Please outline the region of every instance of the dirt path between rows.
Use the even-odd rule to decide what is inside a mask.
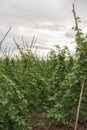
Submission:
[[[60,125],[57,123],[51,121],[45,118],[42,113],[38,112],[39,113],[31,114],[31,116],[29,116],[29,122],[33,123],[32,124],[32,128],[33,126],[32,130],[75,130],[72,128],[67,126],[61,125]],[[77,130],[87,130],[87,128],[86,128],[82,125],[81,124]]]

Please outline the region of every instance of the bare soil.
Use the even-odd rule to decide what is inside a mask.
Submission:
[[[35,113],[37,112],[30,114],[29,118],[29,122],[31,122],[33,128],[31,129],[34,130],[73,130],[75,129],[68,126],[65,126],[51,121],[47,119],[46,120],[46,116],[45,118],[41,112],[39,112]],[[87,130],[83,125],[79,125],[79,128],[76,130]]]

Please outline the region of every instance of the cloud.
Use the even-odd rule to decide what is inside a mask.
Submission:
[[[38,21],[55,21],[60,20],[58,21],[62,20],[69,11],[64,9],[68,8],[67,7],[67,6],[63,4],[65,4],[64,0],[60,1],[62,2],[58,1],[56,3],[56,0],[21,0],[23,1],[19,0],[11,1],[13,0],[6,0],[8,1],[3,0],[2,4],[1,2],[0,15],[1,13],[0,17],[2,18],[1,21],[5,23],[17,24],[17,22],[20,23],[27,22],[28,24],[28,21],[32,21],[32,22],[36,21],[40,22]],[[68,1],[67,3],[69,3]],[[4,20],[6,21],[3,21]]]
[[[22,46],[22,43],[21,36],[24,36],[25,42],[27,41],[28,45],[30,45],[34,34],[37,36],[37,46],[41,49],[47,50],[52,47],[56,44],[58,43],[61,45],[66,45],[66,41],[67,42],[73,39],[74,37],[73,31],[71,29],[74,23],[74,20],[72,12],[72,6],[73,0],[66,0],[68,1],[63,0],[59,1],[61,0],[13,0],[15,1],[9,0],[0,0],[0,6],[1,4],[0,11],[0,40],[2,39],[9,28],[10,27],[12,26],[13,27],[11,31],[8,35],[6,39],[3,44],[3,47],[7,46],[7,45],[12,48],[14,48],[15,44],[14,46],[13,38],[15,38],[20,45]],[[87,19],[86,15],[87,9],[86,4],[87,6],[87,0],[77,0],[76,5],[76,9],[77,15],[81,17],[84,24],[81,26],[85,32],[85,34],[87,33],[86,29]]]

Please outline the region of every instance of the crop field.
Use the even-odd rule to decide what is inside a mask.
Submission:
[[[86,130],[87,126],[87,38],[85,38],[82,31],[78,26],[80,18],[76,16],[75,10],[73,5],[73,10],[75,21],[75,27],[72,28],[75,32],[76,51],[73,57],[67,47],[65,47],[62,49],[56,44],[56,51],[51,49],[47,59],[42,58],[42,59],[38,57],[32,53],[32,46],[29,51],[25,52],[20,47],[16,41],[14,40],[17,48],[20,53],[20,57],[10,58],[7,54],[0,58],[0,130]]]

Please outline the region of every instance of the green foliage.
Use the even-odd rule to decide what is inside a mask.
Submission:
[[[41,61],[31,53],[32,52],[25,54],[21,49],[21,58],[19,58],[13,59],[15,58],[10,59],[10,58],[6,56],[5,58],[1,59],[0,60],[0,93],[1,91],[0,96],[0,129],[10,130],[11,129],[16,130],[14,129],[21,130],[27,130],[31,128],[31,126],[28,121],[28,116],[29,112],[36,110],[39,106],[39,108],[43,107],[43,105],[47,98],[48,92],[47,82],[46,82],[44,77],[42,73],[43,73],[42,70],[43,65],[45,62],[46,61],[42,60]]]
[[[40,109],[45,113],[47,117],[59,123],[74,126],[77,108],[81,86],[83,81],[85,82],[85,86],[84,90],[83,95],[79,120],[79,123],[87,124],[87,107],[86,109],[87,103],[87,49],[87,40],[84,36],[81,29],[79,29],[78,24],[79,21],[80,23],[80,18],[76,16],[74,11],[75,22],[76,24],[74,28],[73,26],[74,31],[76,32],[75,39],[77,45],[76,49],[75,58],[72,57],[67,47],[64,47],[62,50],[57,44],[56,49],[56,51],[52,50],[50,52],[47,59],[40,59],[36,56],[33,54],[31,50],[26,53],[20,47],[15,40],[14,40],[17,47],[20,53],[20,57],[12,58],[10,58],[7,56],[1,59],[0,60],[0,129],[7,130],[27,130],[31,129],[31,125],[29,121],[28,120],[28,115],[32,112],[38,110],[36,109]],[[42,121],[37,125],[43,125]]]
[[[27,117],[26,116],[28,112],[27,107],[27,102],[24,97],[20,88],[18,88],[16,84],[6,75],[2,73],[1,72],[0,79],[0,129],[11,130],[15,130],[15,129],[19,130],[23,130],[28,129],[27,121]]]
[[[79,29],[78,24],[80,18],[78,17],[76,17],[75,10],[73,10],[74,14],[74,15],[76,26],[73,28],[76,33],[75,38],[76,43],[77,45],[76,49],[75,58],[74,60],[70,60],[72,59],[69,54],[69,56],[68,60],[65,60],[65,55],[61,55],[64,57],[61,57],[58,55],[54,55],[54,53],[53,52],[53,57],[55,56],[55,59],[57,59],[57,56],[61,58],[57,64],[59,66],[55,69],[54,73],[55,73],[56,70],[57,74],[54,76],[54,74],[53,75],[53,83],[54,82],[56,81],[56,85],[55,87],[55,82],[53,85],[54,89],[53,93],[54,91],[53,97],[55,98],[52,98],[53,102],[53,107],[51,104],[51,107],[46,111],[48,112],[47,117],[57,121],[61,123],[69,125],[74,126],[75,121],[76,117],[77,108],[82,82],[85,82],[85,87],[84,89],[82,101],[80,115],[79,119],[79,123],[87,124],[87,107],[86,109],[87,103],[87,92],[86,94],[87,88],[87,40],[84,36],[81,29]],[[54,77],[57,77],[56,78],[58,80],[55,80],[55,78]],[[57,68],[59,68],[58,71],[57,70]],[[67,72],[67,68],[69,69]],[[62,54],[62,50],[61,53],[59,54]],[[68,62],[69,64],[66,63]],[[71,67],[70,65],[71,63]],[[59,64],[60,63],[62,64]]]

